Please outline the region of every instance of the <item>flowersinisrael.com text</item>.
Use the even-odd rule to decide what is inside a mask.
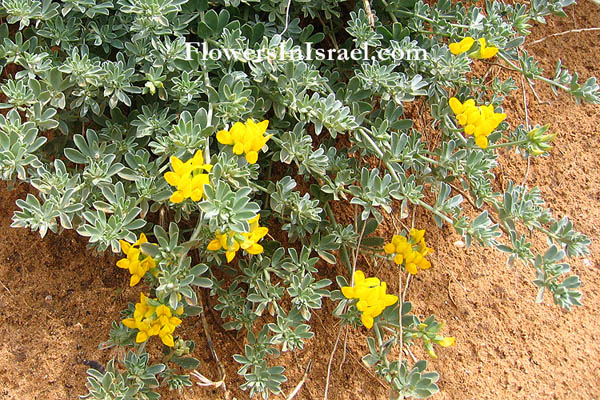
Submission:
[[[276,48],[266,48],[256,49],[248,48],[242,49],[220,48],[209,48],[208,42],[186,42],[186,59],[192,59],[192,48],[198,52],[202,61],[234,60],[258,62],[272,60],[309,61],[315,60],[319,61],[326,60],[349,61],[347,60],[360,61],[377,60],[381,61],[394,60],[424,60],[427,56],[426,50],[420,48],[403,50],[399,49],[386,48],[374,50],[370,52],[367,46],[350,50],[342,48],[338,49],[325,49],[313,47],[313,43],[308,42],[302,47],[295,47],[288,50],[283,42]]]

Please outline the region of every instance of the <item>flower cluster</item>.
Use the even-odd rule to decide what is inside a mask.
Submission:
[[[139,343],[145,342],[149,337],[158,335],[166,346],[173,347],[174,343],[173,333],[176,327],[181,324],[182,320],[174,316],[172,310],[168,306],[158,303],[156,299],[150,299],[140,292],[140,302],[136,304],[133,318],[127,318],[122,321],[123,325],[131,329],[137,329],[136,342]],[[183,307],[179,307],[174,313],[180,316],[183,312]]]
[[[541,127],[537,127],[533,129],[528,132],[527,136],[529,143],[528,151],[532,154],[537,156],[549,151],[552,147],[551,142],[556,138],[556,134],[548,134],[544,133],[549,129],[549,124]]]
[[[165,180],[172,186],[176,186],[177,190],[170,196],[170,201],[174,203],[179,203],[184,201],[185,199],[190,198],[194,201],[199,201],[203,197],[205,184],[209,184],[209,175],[203,171],[208,172],[212,169],[212,165],[204,163],[204,158],[201,150],[197,150],[195,155],[185,163],[175,156],[170,157],[171,165],[173,171],[166,172],[164,175]]]
[[[423,270],[430,268],[432,263],[424,257],[433,252],[432,248],[427,247],[424,238],[425,230],[411,229],[408,240],[405,236],[398,235],[394,235],[391,242],[384,246],[384,250],[386,254],[393,255],[393,259],[396,264],[401,265],[404,263],[405,269],[411,274],[417,274],[419,268]]]
[[[258,159],[258,153],[265,145],[272,135],[264,136],[269,123],[268,119],[256,124],[252,119],[248,119],[245,124],[240,122],[235,123],[229,131],[225,130],[218,131],[216,136],[219,143],[226,145],[233,145],[233,152],[237,155],[245,154],[245,158],[249,164],[255,164]]]
[[[259,254],[263,252],[263,246],[257,243],[268,234],[268,227],[261,227],[259,224],[260,213],[257,216],[247,221],[250,225],[250,231],[240,233],[236,232],[220,233],[216,233],[214,239],[207,245],[207,250],[214,251],[225,249],[227,262],[230,262],[234,258],[236,253],[240,248],[251,254]]]
[[[480,147],[485,149],[488,145],[488,137],[507,116],[505,113],[496,113],[492,105],[484,106],[476,106],[475,101],[470,98],[462,104],[457,98],[453,97],[449,99],[449,104],[456,117],[459,124],[463,126],[465,134],[470,135],[474,135],[475,143]]]
[[[155,263],[153,258],[149,256],[143,256],[140,247],[142,243],[149,242],[143,232],[138,239],[133,245],[123,240],[120,241],[122,252],[128,257],[118,260],[116,264],[119,268],[128,269],[131,275],[130,282],[130,287],[135,286],[144,276],[147,272],[155,267]]]
[[[485,38],[478,39],[479,45],[479,50],[469,53],[469,57],[473,58],[482,59],[492,58],[498,53],[499,49],[493,46],[487,46]],[[470,50],[475,42],[475,40],[471,37],[467,37],[458,42],[449,44],[449,49],[452,54],[458,55]]]
[[[450,51],[452,54],[457,55],[461,54],[471,49],[475,41],[472,37],[467,37],[458,42],[454,43],[450,43],[448,46]]]
[[[372,328],[374,322],[374,318],[381,314],[385,308],[394,304],[398,301],[398,297],[390,294],[386,294],[387,287],[385,282],[381,282],[378,278],[374,277],[366,278],[362,271],[358,270],[354,272],[354,286],[346,286],[341,289],[344,296],[349,299],[358,299],[356,306],[358,310],[362,312],[361,319],[364,326],[368,329]]]

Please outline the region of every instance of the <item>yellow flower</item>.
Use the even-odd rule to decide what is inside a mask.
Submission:
[[[341,289],[343,295],[349,299],[358,299],[356,306],[361,313],[361,321],[367,329],[371,329],[374,323],[374,318],[381,314],[385,308],[394,304],[398,301],[398,297],[394,295],[386,294],[387,287],[385,282],[381,282],[378,278],[374,277],[366,278],[362,271],[358,270],[354,272],[354,286],[346,286]]]
[[[471,53],[469,55],[470,57],[480,59],[485,59],[494,57],[498,52],[499,50],[498,48],[493,46],[487,47],[485,38],[482,38],[478,39],[480,46],[479,50]]]
[[[455,337],[444,337],[443,339],[437,342],[437,344],[443,347],[449,347],[454,345],[455,343]]]
[[[137,329],[136,342],[139,343],[145,342],[149,337],[158,335],[166,346],[173,347],[174,343],[173,333],[176,327],[182,323],[182,320],[174,316],[172,311],[168,306],[164,305],[152,306],[149,302],[149,298],[140,293],[140,302],[136,304],[133,318],[127,318],[122,321],[123,325],[131,329]],[[178,308],[175,313],[179,315],[184,311]]]
[[[156,315],[160,324],[160,329],[158,334],[164,344],[170,347],[174,347],[174,339],[172,335],[176,327],[180,325],[183,322],[178,318],[173,316],[170,308],[164,305],[159,305],[156,310]]]
[[[505,113],[495,113],[493,105],[488,105],[476,106],[474,100],[470,99],[462,103],[454,97],[449,99],[449,105],[456,116],[458,123],[464,127],[465,134],[474,136],[475,143],[482,148],[487,148],[488,144],[487,136],[489,136],[507,116]]]
[[[141,244],[148,242],[148,241],[144,233],[142,233],[137,241],[133,245],[123,240],[120,240],[121,249],[128,257],[118,260],[116,264],[119,268],[128,269],[131,275],[130,282],[130,287],[136,286],[148,271],[155,268],[155,263],[153,258],[149,256],[144,257],[140,249]]]
[[[417,274],[419,269],[425,270],[431,267],[431,262],[424,257],[433,252],[431,248],[427,247],[424,238],[425,234],[425,230],[411,229],[409,233],[410,240],[403,236],[399,235],[394,235],[391,242],[384,246],[385,253],[392,256],[394,262],[398,265],[404,264],[405,270],[411,274]]]
[[[237,155],[245,154],[246,161],[250,164],[256,163],[258,159],[258,153],[265,145],[272,135],[264,136],[269,122],[267,119],[256,124],[252,119],[248,119],[245,124],[240,122],[236,122],[229,131],[225,130],[218,131],[216,136],[219,143],[233,146],[233,152]]]
[[[458,42],[449,44],[449,49],[452,54],[457,55],[461,54],[469,50],[473,45],[475,41],[472,37],[467,37]]]
[[[199,201],[203,197],[204,191],[204,184],[210,184],[209,175],[202,171],[209,172],[212,168],[212,164],[204,164],[204,159],[202,154],[202,150],[197,150],[195,155],[185,163],[175,156],[170,157],[171,166],[173,170],[165,173],[163,178],[172,186],[176,186],[177,190],[172,195],[169,200],[173,203],[179,203],[190,197],[194,201]]]
[[[261,227],[259,224],[260,213],[257,216],[249,220],[250,232],[241,232],[215,233],[215,238],[207,245],[207,250],[212,251],[218,251],[222,249],[226,250],[226,256],[227,262],[231,262],[240,248],[244,250],[249,254],[257,255],[263,252],[263,246],[257,243],[268,234],[268,227]]]
[[[410,230],[409,234],[414,244],[423,242],[424,244],[424,240],[425,230],[418,230],[413,228],[413,229]]]

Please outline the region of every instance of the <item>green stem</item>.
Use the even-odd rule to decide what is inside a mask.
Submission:
[[[488,146],[487,149],[493,149],[497,148],[506,147],[517,146],[521,144],[527,143],[528,142],[527,138],[522,140],[493,144]]]
[[[533,78],[544,82],[556,87],[558,87],[567,92],[570,92],[570,88],[560,83],[545,77],[541,75],[537,75],[529,73],[527,73],[524,69],[520,68],[516,65],[504,55],[499,51],[498,56],[511,66],[515,71],[520,73],[527,77],[529,75]]]
[[[396,182],[401,182],[401,181],[397,173],[388,161],[384,161],[384,154],[375,143],[368,132],[365,128],[359,128],[358,130],[361,134],[364,139],[370,144],[376,154],[384,163],[387,169],[390,173]],[[454,224],[452,219],[421,200],[416,200],[415,204],[423,206],[425,208],[441,218],[445,221],[452,225]]]
[[[428,162],[439,166],[441,167],[445,166],[440,162],[438,161],[423,155],[419,154],[416,155],[423,160]]]
[[[426,203],[421,200],[416,200],[418,201],[414,204],[420,205],[428,210],[441,218],[448,223],[452,225],[453,225],[453,220],[449,217],[438,210],[434,209],[433,207]]]
[[[418,14],[413,11],[412,11],[398,9],[393,11],[404,15],[411,16],[421,19],[432,24],[435,24],[439,22],[428,17]],[[448,25],[457,28],[468,29],[472,28],[470,26],[466,25],[450,23],[448,23]],[[445,19],[444,22],[446,22]]]
[[[268,194],[269,192],[267,189],[262,186],[255,183],[249,180],[247,182],[249,186],[250,186],[256,189]]]
[[[352,264],[349,257],[347,247],[343,242],[340,248],[340,254],[344,263],[347,267],[348,271],[350,277],[352,277]],[[324,203],[324,208],[332,223],[335,224],[337,223],[333,212],[329,203],[329,202]]]

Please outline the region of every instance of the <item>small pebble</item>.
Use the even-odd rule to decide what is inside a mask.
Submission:
[[[45,297],[45,301],[47,302],[49,302],[53,299],[52,295],[48,295]]]
[[[465,247],[465,243],[461,240],[457,240],[459,241],[454,242],[454,246],[461,248]]]
[[[591,267],[592,265],[592,263],[588,258],[584,258],[583,260],[583,264],[587,267]]]

